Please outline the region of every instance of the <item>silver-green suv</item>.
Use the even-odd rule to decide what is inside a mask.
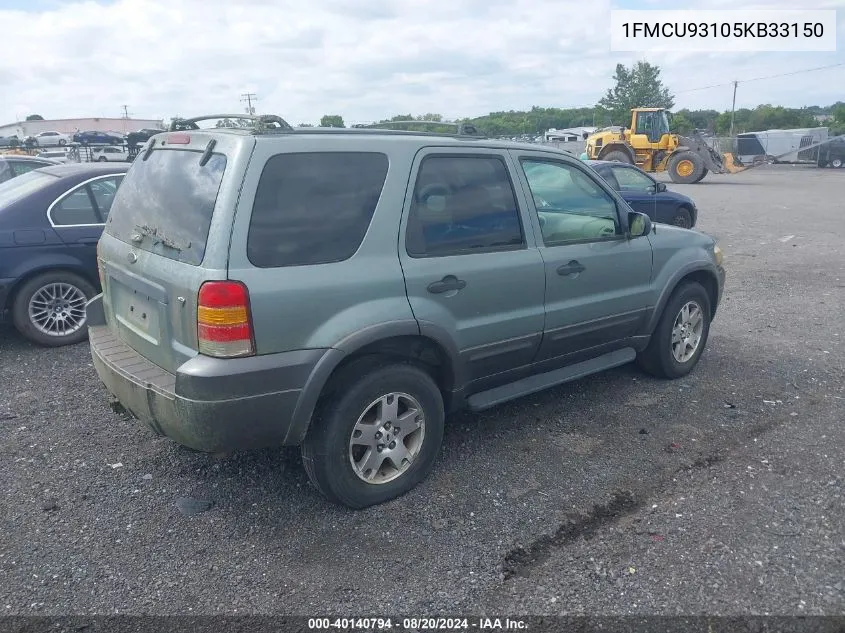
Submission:
[[[125,408],[156,431],[197,450],[213,452],[299,444],[310,480],[331,500],[360,509],[407,492],[429,473],[442,442],[445,414],[463,408],[479,410],[634,360],[650,373],[671,379],[690,373],[702,354],[725,280],[721,252],[712,238],[697,232],[653,223],[631,209],[593,170],[570,155],[547,147],[488,140],[464,128],[451,135],[366,129],[294,129],[272,116],[254,118],[254,128],[200,130],[196,119],[183,121],[147,142],[119,188],[97,251],[103,292],[88,304],[91,351],[100,379]]]

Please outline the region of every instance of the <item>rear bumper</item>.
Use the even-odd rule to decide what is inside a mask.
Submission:
[[[206,452],[225,452],[300,443],[311,411],[305,411],[306,418],[303,422],[303,392],[319,361],[329,350],[305,350],[237,359],[216,359],[198,355],[185,363],[173,374],[155,365],[126,345],[101,319],[102,312],[99,295],[89,303],[89,339],[94,366],[101,381],[122,406],[157,433],[166,436],[187,447]]]

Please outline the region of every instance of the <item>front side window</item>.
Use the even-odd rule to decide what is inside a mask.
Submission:
[[[619,190],[624,191],[649,192],[654,190],[654,182],[647,176],[636,169],[628,167],[611,166],[611,170],[619,186]]]
[[[506,166],[501,158],[488,156],[428,156],[420,165],[409,215],[406,233],[406,250],[413,257],[421,257],[469,254],[494,250],[510,250],[524,248],[525,242],[514,191]]]
[[[575,166],[563,163],[529,159],[522,161],[522,166],[534,200],[545,246],[551,246],[568,242],[592,241],[613,238],[622,235],[615,201],[598,183],[594,178]]]
[[[353,152],[282,153],[271,157],[264,166],[256,192],[247,239],[247,256],[254,266],[265,268],[321,264],[346,260],[358,250],[368,229],[382,192],[388,169],[388,157],[383,153]]]

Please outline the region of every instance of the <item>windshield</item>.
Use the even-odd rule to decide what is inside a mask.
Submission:
[[[157,149],[144,161],[141,156],[133,163],[118,190],[113,203],[105,232],[114,237],[142,249],[196,266],[202,262],[214,207],[227,162],[223,154],[213,154],[205,165],[200,165],[202,151]]]
[[[7,181],[0,184],[0,209],[4,208],[20,199],[44,188],[56,182],[57,177],[55,176],[36,171],[31,171],[21,176],[15,177]],[[4,169],[4,161],[0,161],[0,170]]]

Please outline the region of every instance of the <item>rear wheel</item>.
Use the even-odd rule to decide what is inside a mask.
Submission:
[[[700,177],[695,181],[696,183],[701,181],[709,172],[709,170],[705,168],[702,173]]]
[[[691,372],[697,363],[705,347],[709,333],[711,309],[709,296],[703,287],[697,282],[686,282],[679,286],[670,298],[666,305],[648,346],[637,358],[638,365],[645,371],[657,377],[673,379],[682,377]]]
[[[602,160],[613,162],[620,162],[629,164],[633,164],[628,154],[622,151],[617,150],[615,151],[611,151],[606,154],[602,157]]]
[[[669,175],[673,182],[684,184],[694,184],[704,177],[705,169],[704,162],[701,156],[694,152],[688,151],[684,151],[671,155],[668,165]]]
[[[12,309],[13,322],[18,331],[29,340],[40,345],[49,346],[61,346],[81,342],[87,338],[86,315],[85,305],[96,293],[95,288],[85,279],[74,273],[63,271],[55,271],[36,276],[27,282],[17,291]]]
[[[842,158],[835,158],[830,161],[830,165],[835,168],[842,168],[845,163]]]
[[[365,365],[344,373],[329,397],[320,405],[302,447],[303,464],[310,480],[331,501],[358,509],[382,503],[408,492],[429,474],[442,442],[445,413],[441,393],[431,377],[417,366],[407,363],[395,363],[367,370]]]
[[[67,143],[68,142],[64,139],[59,139],[58,144],[60,146],[65,146]]]
[[[104,156],[102,156],[98,158],[98,162],[107,162],[107,158]]]

